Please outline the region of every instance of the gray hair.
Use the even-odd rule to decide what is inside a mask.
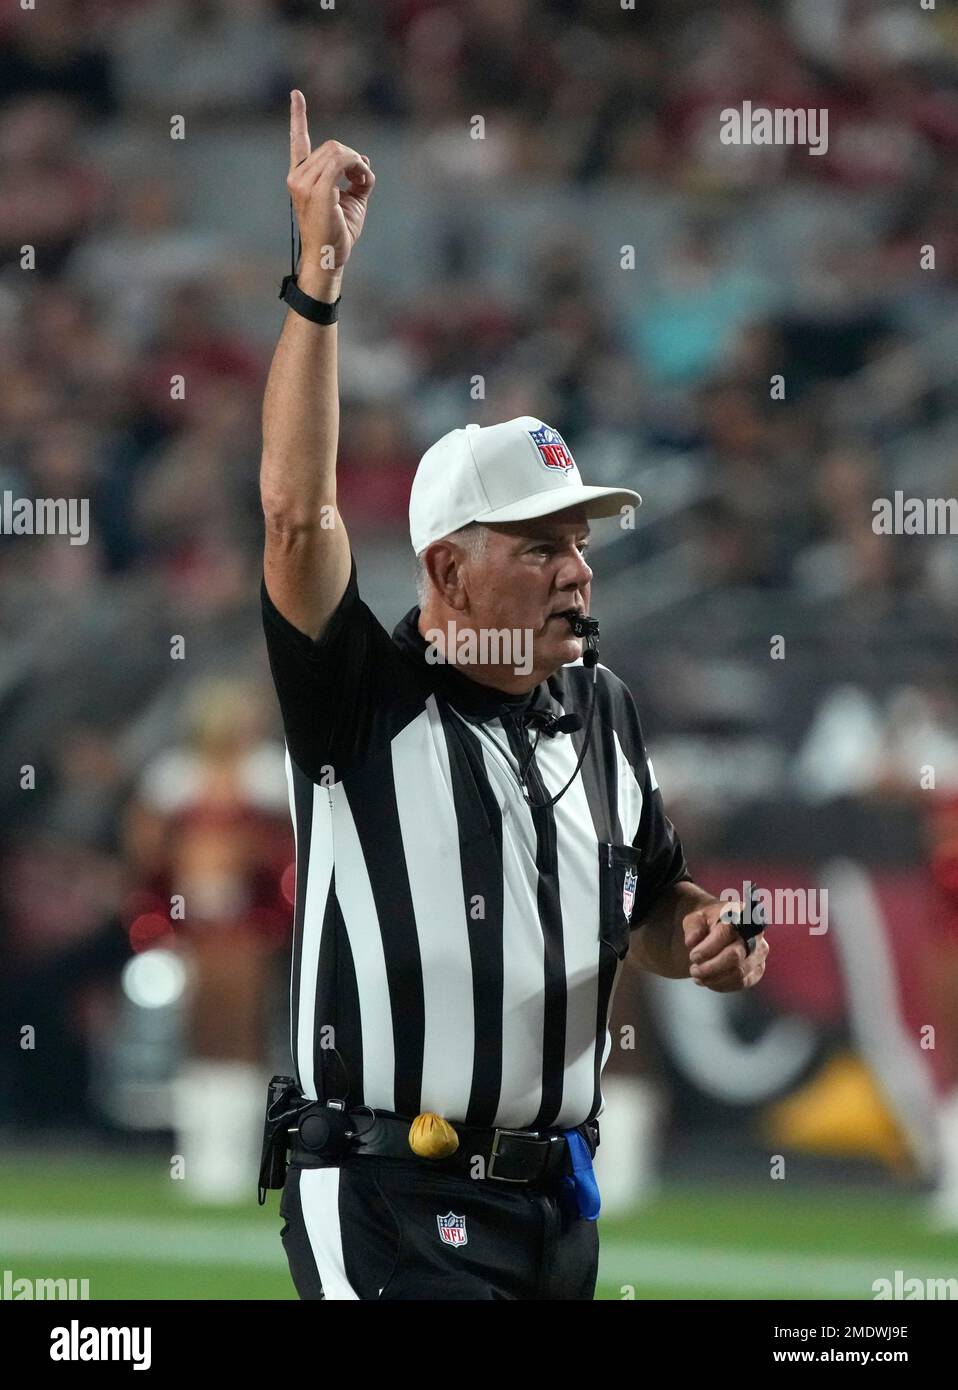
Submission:
[[[481,523],[473,521],[441,539],[454,541],[465,549],[472,558],[478,557],[485,551],[488,538],[488,528]],[[428,597],[430,581],[423,560],[425,549],[416,555],[416,587],[417,597],[420,608],[424,608]]]

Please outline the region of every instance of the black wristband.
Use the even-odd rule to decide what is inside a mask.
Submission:
[[[283,278],[279,298],[285,300],[289,306],[302,316],[320,325],[328,325],[337,322],[341,295],[332,303],[317,300],[307,295],[298,286],[296,274],[288,274]]]

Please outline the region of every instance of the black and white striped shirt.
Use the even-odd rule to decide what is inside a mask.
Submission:
[[[600,1074],[611,1047],[607,1016],[631,936],[663,890],[689,876],[681,843],[665,813],[630,691],[609,669],[599,666],[592,740],[580,773],[554,807],[531,809],[514,771],[529,746],[523,715],[531,707],[586,714],[593,674],[578,662],[562,667],[528,696],[508,696],[472,681],[451,665],[429,664],[415,607],[389,635],[359,596],[354,561],[346,593],[319,641],[313,641],[280,616],[262,585],[264,627],[285,729],[290,800],[296,839],[296,885],[291,1001],[291,1046],[299,1084],[311,1099],[344,1094],[336,1047],[348,1069],[349,1101],[410,1118],[427,1109],[466,1125],[567,1128],[600,1115]],[[541,801],[557,793],[572,774],[585,729],[539,739],[529,780],[532,797]]]

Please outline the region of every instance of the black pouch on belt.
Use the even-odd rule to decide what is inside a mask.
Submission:
[[[287,1152],[289,1141],[289,1128],[306,1102],[295,1078],[275,1074],[269,1084],[259,1176],[258,1199],[259,1206],[265,1204],[267,1190],[283,1189],[287,1172]]]

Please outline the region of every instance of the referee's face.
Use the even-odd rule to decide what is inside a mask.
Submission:
[[[525,644],[531,644],[532,670],[521,674],[505,670],[497,673],[496,685],[512,693],[522,693],[533,688],[562,665],[578,658],[582,652],[582,640],[573,636],[568,621],[556,615],[573,607],[588,614],[592,573],[585,557],[590,528],[583,508],[572,508],[543,518],[489,526],[486,549],[468,565],[469,618],[471,626],[493,630],[521,630]]]

